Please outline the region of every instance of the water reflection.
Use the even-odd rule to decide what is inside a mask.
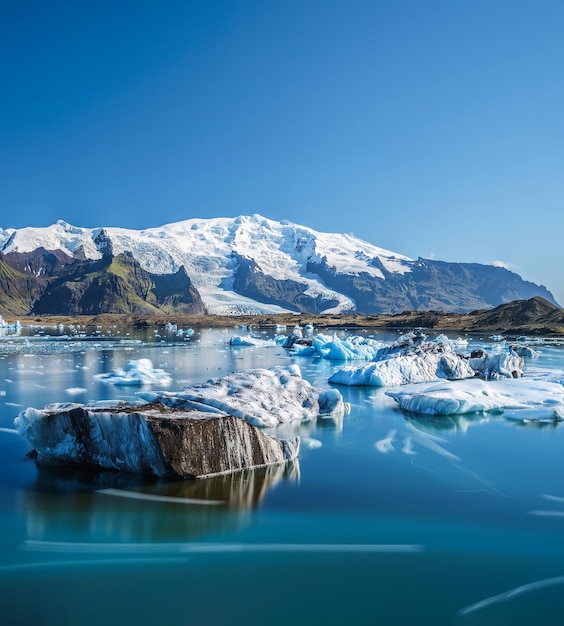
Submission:
[[[481,424],[490,421],[490,416],[483,413],[476,413],[460,415],[426,415],[410,413],[405,413],[404,416],[407,423],[420,430],[434,432],[455,431],[466,432],[470,426]]]
[[[249,512],[260,504],[270,489],[280,482],[299,480],[299,464],[295,462],[197,480],[170,482],[117,472],[93,470],[78,466],[66,467],[38,466],[35,484],[22,493],[21,504],[25,518],[27,542],[54,542],[65,536],[67,542],[127,543],[184,541],[210,534],[239,528],[248,517]]]

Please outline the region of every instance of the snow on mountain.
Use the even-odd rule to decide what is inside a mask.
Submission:
[[[58,220],[55,224],[48,227],[27,227],[16,230],[12,229],[0,232],[1,251],[5,254],[11,252],[32,252],[41,247],[47,250],[59,250],[72,257],[82,246],[86,258],[95,259],[102,257],[94,242],[95,237],[99,234],[101,228],[85,228],[75,227],[62,220]],[[10,232],[9,238],[2,242],[2,234]]]
[[[307,262],[319,262],[325,257],[328,264],[341,274],[357,275],[362,273],[384,280],[384,274],[374,261],[378,260],[387,271],[397,274],[410,273],[411,258],[378,247],[350,235],[322,233],[287,221],[278,222],[257,215],[233,218],[192,219],[139,231],[125,228],[85,228],[75,227],[61,220],[49,227],[0,231],[0,250],[6,254],[10,252],[31,252],[41,247],[47,250],[60,250],[72,257],[80,253],[91,260],[102,257],[101,235],[110,239],[113,253],[131,252],[145,270],[158,274],[170,274],[184,266],[210,312],[219,314],[277,312],[287,310],[274,304],[258,303],[233,291],[234,275],[239,257],[251,260],[262,273],[277,280],[292,280],[308,286],[304,294],[313,297],[331,298],[338,303],[330,312],[340,312],[354,309],[354,302],[347,296],[323,286],[318,276],[308,275]]]

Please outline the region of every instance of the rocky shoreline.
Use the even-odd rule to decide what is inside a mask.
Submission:
[[[439,311],[406,311],[402,313],[370,315],[354,314],[323,315],[299,314],[255,315],[233,316],[179,314],[161,315],[109,314],[74,316],[70,317],[48,315],[19,318],[22,325],[31,324],[53,325],[62,324],[78,324],[86,326],[109,326],[114,325],[138,327],[156,327],[171,323],[196,329],[204,327],[231,327],[238,325],[265,327],[280,325],[292,326],[310,323],[317,328],[370,328],[407,330],[417,328],[439,331],[451,331],[471,333],[486,332],[516,336],[522,335],[564,337],[564,309],[556,306],[541,297],[535,297],[528,300],[520,300],[507,303],[492,309],[480,310],[469,313],[447,313]],[[16,319],[6,318],[7,323]]]

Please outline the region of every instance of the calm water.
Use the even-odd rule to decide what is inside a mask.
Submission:
[[[135,388],[117,388],[96,381],[93,376],[145,356],[175,377],[171,389],[236,370],[297,362],[307,380],[321,387],[340,365],[309,357],[291,357],[280,347],[230,348],[226,341],[241,330],[205,330],[188,340],[176,336],[114,329],[115,341],[45,341],[40,338],[0,340],[0,522],[0,612],[2,625],[77,626],[124,624],[182,626],[237,624],[273,624],[494,625],[563,624],[564,616],[564,428],[525,426],[502,415],[451,419],[418,418],[400,412],[381,389],[340,388],[353,409],[340,423],[321,421],[294,427],[305,441],[297,464],[200,481],[162,483],[122,474],[38,467],[24,456],[30,446],[11,430],[14,417],[26,406],[42,407],[51,402],[135,397]],[[564,369],[564,348],[544,346],[533,367]],[[169,497],[225,502],[219,505],[170,502]],[[377,338],[392,339],[398,335],[377,334]]]

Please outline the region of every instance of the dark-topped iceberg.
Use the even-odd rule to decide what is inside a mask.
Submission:
[[[39,463],[75,463],[136,473],[146,473],[168,478],[190,478],[203,477],[286,462],[297,458],[300,438],[282,439],[265,433],[259,426],[271,426],[294,420],[311,420],[320,415],[339,415],[349,410],[338,391],[315,388],[302,378],[298,366],[243,371],[176,392],[151,394],[146,403],[128,403],[123,401],[101,402],[89,404],[51,404],[42,409],[27,408],[15,420],[16,429],[35,447]]]

